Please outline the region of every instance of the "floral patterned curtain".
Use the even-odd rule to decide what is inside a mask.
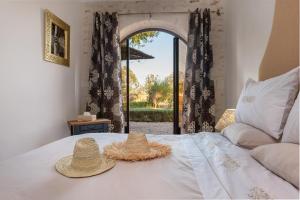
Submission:
[[[118,25],[118,20],[116,12],[112,14],[106,13],[95,13],[94,24],[94,28],[92,42],[92,50],[91,65],[89,73],[89,98],[86,106],[86,110],[97,115],[97,118],[105,118],[109,119],[113,122],[110,127],[110,131],[117,132],[121,132],[123,127],[122,99],[121,90],[121,56]]]
[[[192,133],[204,131],[214,132],[215,123],[215,105],[214,82],[208,77],[213,64],[213,56],[212,47],[210,43],[210,35],[211,27],[210,10],[205,8],[203,12],[197,9],[197,10],[190,14],[189,26],[187,59],[185,72],[184,93],[183,118],[183,128],[185,133]]]

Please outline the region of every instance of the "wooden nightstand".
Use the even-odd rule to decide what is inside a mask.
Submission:
[[[108,127],[111,122],[111,120],[105,119],[96,119],[98,120],[90,121],[85,121],[71,120],[67,122],[69,127],[71,131],[71,135],[77,135],[87,133],[100,133],[107,132],[109,131],[109,127]]]

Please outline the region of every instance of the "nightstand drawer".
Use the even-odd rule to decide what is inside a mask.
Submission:
[[[97,124],[95,125],[84,125],[78,126],[80,132],[81,131],[91,131],[102,130],[107,126],[103,124]]]
[[[74,130],[73,134],[75,135],[87,133],[95,133],[108,132],[108,124],[96,124],[94,125],[84,125],[74,126],[74,127],[73,131]]]
[[[71,131],[71,135],[77,135],[87,133],[98,133],[109,132],[109,125],[111,122],[110,120],[106,119],[95,119],[97,120],[88,121],[84,121],[72,120],[68,121],[68,124]]]

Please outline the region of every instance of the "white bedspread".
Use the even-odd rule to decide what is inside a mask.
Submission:
[[[82,137],[94,137],[101,148],[111,142],[124,140],[127,136],[122,134],[113,134],[87,134],[65,138],[22,155],[0,163],[0,200],[104,200],[165,199],[191,199],[214,198],[222,199],[227,198],[299,198],[299,192],[290,184],[267,170],[253,159],[247,151],[233,145],[222,136],[218,134],[206,133],[194,135],[182,135],[178,136],[166,135],[147,135],[149,140],[153,140],[172,145],[172,154],[166,158],[140,162],[128,162],[118,161],[116,166],[111,170],[103,174],[94,177],[73,179],[62,176],[56,172],[54,166],[56,161],[62,157],[71,154],[76,140]]]

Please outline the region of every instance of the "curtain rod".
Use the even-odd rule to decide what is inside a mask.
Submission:
[[[183,11],[167,12],[144,12],[128,13],[117,13],[120,15],[131,15],[146,14],[152,15],[153,14],[187,14],[192,12],[194,12],[189,10],[187,11]],[[219,16],[224,13],[221,13],[220,9],[216,9],[218,10],[212,10],[209,12],[217,14]]]
[[[183,11],[167,12],[130,12],[126,13],[118,12],[117,11],[118,15],[136,15],[149,14],[151,16],[153,14],[188,14],[192,12],[194,12],[189,10],[187,11]],[[223,14],[220,9],[216,9],[218,10],[212,10],[209,12],[216,14],[217,16],[221,16]],[[90,10],[86,10],[85,12],[90,12]]]

